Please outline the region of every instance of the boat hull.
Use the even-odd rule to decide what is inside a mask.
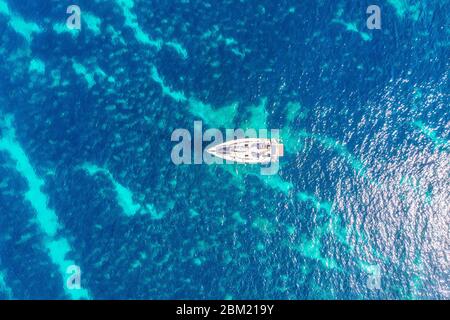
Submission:
[[[262,164],[279,161],[279,157],[284,156],[284,148],[278,139],[250,138],[246,138],[242,139],[238,139],[225,142],[214,146],[206,150],[209,153],[215,156],[231,162],[251,164]]]

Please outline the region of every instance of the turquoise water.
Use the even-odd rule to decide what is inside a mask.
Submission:
[[[66,4],[56,1],[0,1],[0,299],[446,299],[450,297],[449,253],[450,191],[449,140],[449,1],[414,2],[406,0],[380,1],[381,31],[366,28],[367,6],[376,3],[344,1],[221,1],[81,1],[81,30],[69,30],[66,25]],[[262,175],[258,166],[207,164],[174,164],[171,158],[173,130],[186,128],[194,139],[194,121],[201,121],[203,132],[209,129],[278,129],[286,150],[277,175]],[[72,265],[81,268],[79,287],[70,286]]]

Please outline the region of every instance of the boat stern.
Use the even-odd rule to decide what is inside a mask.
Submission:
[[[277,146],[277,151],[278,157],[284,156],[284,145],[280,143]]]

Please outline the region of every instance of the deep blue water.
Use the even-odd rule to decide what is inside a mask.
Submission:
[[[449,1],[412,2],[407,0],[351,1],[160,1],[125,0],[107,1],[76,1],[81,10],[81,30],[69,30],[66,25],[68,1],[0,1],[0,299],[12,299],[444,299],[450,299],[450,222]],[[194,134],[194,121],[203,121],[203,129],[254,128],[280,129],[285,151],[277,176],[262,176],[256,166],[173,164],[171,132],[182,127]],[[366,8],[373,3],[381,8],[381,30],[368,30]],[[81,289],[68,289],[66,268],[72,264],[81,267]]]

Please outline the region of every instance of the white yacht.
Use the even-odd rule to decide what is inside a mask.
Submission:
[[[216,145],[206,150],[208,153],[226,160],[233,161],[238,163],[257,164],[262,164],[272,162],[277,162],[284,153],[284,147],[278,139],[254,138],[244,138],[229,141]]]

